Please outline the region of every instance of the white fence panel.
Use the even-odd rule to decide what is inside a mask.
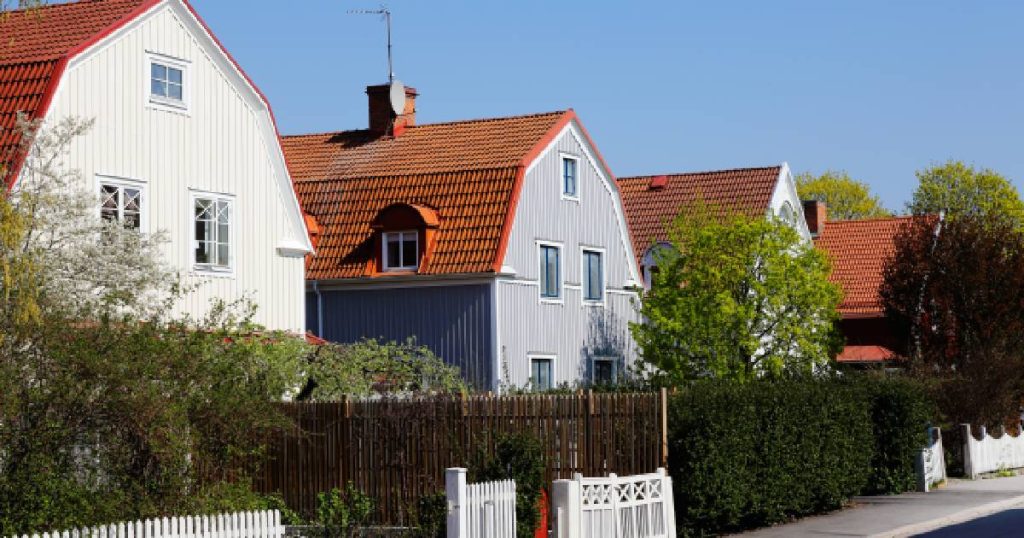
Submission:
[[[446,494],[448,507],[447,524],[447,538],[516,538],[516,515],[515,511],[516,493],[515,481],[510,480],[472,484],[466,484],[466,469],[460,468],[446,469]]]
[[[964,470],[966,475],[973,479],[984,473],[998,471],[1004,469],[1013,469],[1024,468],[1024,433],[1014,436],[1004,433],[999,437],[993,437],[988,434],[985,427],[981,427],[981,440],[975,438],[971,433],[970,424],[961,424],[964,440]]]
[[[192,516],[150,519],[143,521],[123,522],[97,527],[76,529],[38,534],[15,536],[10,538],[283,538],[285,530],[280,520],[280,512],[275,511],[249,512],[208,516]]]
[[[940,427],[933,427],[928,430],[929,439],[928,446],[920,451],[916,464],[918,479],[918,490],[924,492],[930,491],[932,485],[943,481],[947,478],[943,444]]]
[[[671,479],[663,468],[653,474],[619,477],[615,475],[601,478],[585,478],[579,475],[572,480],[558,480],[554,483],[552,508],[555,515],[554,538],[606,537],[611,538],[675,538],[676,531]]]

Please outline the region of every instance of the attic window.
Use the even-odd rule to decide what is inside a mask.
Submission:
[[[419,263],[419,244],[417,231],[403,231],[399,232],[383,232],[383,265],[385,271],[410,270],[417,270]]]
[[[146,57],[147,86],[148,97],[147,102],[147,107],[187,114],[189,106],[189,65],[187,61],[155,53],[147,53]]]
[[[579,158],[571,155],[561,154],[562,171],[562,198],[566,199],[575,200],[579,200],[579,177]]]

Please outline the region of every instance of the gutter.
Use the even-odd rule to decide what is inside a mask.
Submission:
[[[323,307],[322,294],[320,290],[318,281],[314,280],[313,283],[313,290],[316,296],[317,304],[317,336],[324,339],[323,328]]]

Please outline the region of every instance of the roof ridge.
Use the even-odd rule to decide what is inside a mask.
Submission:
[[[75,0],[68,2],[63,2],[49,3],[8,10],[5,13],[11,14],[42,10],[48,10],[56,8],[63,8],[92,3],[103,3],[109,0]]]
[[[906,220],[918,218],[924,218],[935,217],[935,215],[890,215],[892,216],[880,217],[874,217],[859,219],[845,219],[827,220],[825,225],[844,224],[849,224],[866,223],[887,221]]]
[[[542,117],[543,116],[560,116],[573,109],[563,110],[535,113],[505,116],[499,116],[483,118],[475,118],[432,123],[423,123],[407,127],[407,130],[414,130],[419,128],[474,123],[479,123]],[[336,135],[359,132],[369,132],[368,128],[336,130],[318,132],[294,134],[282,135],[283,138],[317,137],[331,135]]]
[[[624,180],[643,179],[647,179],[659,176],[666,176],[670,177],[677,176],[682,176],[708,174],[716,174],[732,172],[759,170],[781,169],[783,164],[775,164],[777,165],[728,168],[727,169],[705,170],[683,172],[679,172],[656,174],[650,174],[627,176],[621,176],[617,178],[620,181]]]
[[[439,171],[422,171],[413,173],[399,173],[391,172],[380,174],[374,174],[362,176],[349,176],[341,178],[335,177],[292,179],[296,183],[316,183],[342,181],[357,181],[375,178],[388,178],[407,177],[411,178],[437,175]],[[472,171],[476,172],[490,170],[495,171],[515,169],[519,167],[517,162],[516,164],[502,165],[495,166],[491,165],[485,166],[461,165],[456,171]],[[447,173],[453,170],[443,170],[439,173]]]

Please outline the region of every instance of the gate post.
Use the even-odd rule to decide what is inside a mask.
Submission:
[[[974,438],[971,432],[971,426],[968,424],[960,424],[963,438],[963,455],[964,475],[971,479],[975,479],[978,474],[975,472],[976,462],[972,460],[976,459],[972,452]]]
[[[561,479],[554,481],[552,488],[552,510],[554,517],[554,527],[553,538],[581,538],[581,490],[579,481]]]
[[[445,487],[447,502],[447,538],[468,538],[468,514],[466,508],[468,493],[466,477],[467,469],[463,468],[450,468],[445,470]]]

